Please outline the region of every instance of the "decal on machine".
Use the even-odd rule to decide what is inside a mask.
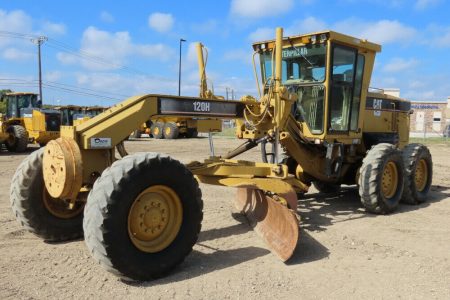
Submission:
[[[111,138],[104,138],[94,137],[90,139],[90,147],[93,148],[111,148],[112,142],[111,143]]]

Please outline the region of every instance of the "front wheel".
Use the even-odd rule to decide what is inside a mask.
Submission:
[[[11,125],[6,130],[9,135],[8,139],[5,142],[6,148],[7,146],[8,151],[13,152],[23,152],[27,149],[28,143],[28,134],[26,130],[23,126],[19,125]]]
[[[72,206],[66,201],[59,199],[52,198],[47,191],[44,184],[43,175],[42,164],[44,148],[40,148],[29,155],[18,167],[12,181],[10,191],[10,199],[13,212],[19,222],[27,229],[44,240],[57,242],[79,238],[83,235],[82,225],[84,202],[79,200]],[[80,198],[84,195],[80,193]]]
[[[130,155],[112,164],[93,185],[85,211],[85,217],[83,225],[86,244],[95,259],[109,271],[123,278],[133,280],[149,280],[164,276],[182,262],[191,251],[197,240],[201,227],[203,202],[198,184],[190,171],[181,163],[166,156],[152,153]]]

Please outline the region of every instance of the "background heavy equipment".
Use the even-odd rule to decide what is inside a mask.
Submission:
[[[103,113],[77,126],[62,126],[60,139],[51,142],[44,148],[34,152],[19,166],[11,184],[11,200],[13,211],[21,223],[40,238],[53,241],[69,240],[84,235],[87,246],[94,259],[110,272],[127,279],[147,280],[164,276],[184,260],[197,240],[203,216],[202,196],[198,182],[238,188],[235,204],[272,251],[285,262],[293,255],[299,236],[299,221],[297,213],[298,194],[305,193],[312,183],[321,191],[338,191],[341,184],[357,184],[362,204],[368,212],[384,214],[394,211],[401,201],[413,205],[426,201],[432,178],[432,161],[428,148],[419,144],[408,144],[409,102],[398,98],[368,92],[375,56],[381,47],[368,41],[329,31],[283,38],[282,29],[278,27],[275,40],[254,43],[254,58],[259,56],[262,86],[258,84],[259,100],[247,95],[239,101],[225,101],[210,95],[206,97],[183,97],[152,94],[132,97],[110,108]],[[210,136],[211,156],[203,161],[197,161],[184,165],[172,158],[159,153],[142,153],[116,158],[116,148],[139,125],[154,116],[238,119],[237,136],[247,141],[220,157],[214,155],[213,141]],[[232,158],[260,144],[263,162],[236,160]],[[120,146],[118,152],[124,154]]]
[[[1,101],[6,101],[6,112],[2,117],[2,123],[1,125],[3,136],[0,141],[4,143],[9,151],[16,152],[22,152],[26,150],[28,143],[36,143],[44,146],[48,141],[59,137],[59,127],[61,123],[60,113],[52,109],[42,109],[42,103],[36,99],[38,94],[22,92],[15,93],[6,93],[1,96]]]
[[[61,111],[62,121],[61,125],[68,126],[77,125],[99,114],[107,109],[106,107],[96,106],[86,106],[68,105],[63,106],[58,106],[54,109]]]
[[[155,116],[141,126],[141,128],[133,133],[133,137],[139,137],[141,133],[150,133],[153,138],[158,139],[164,138],[167,139],[175,139],[181,136],[188,138],[196,138],[199,132],[209,133],[222,131],[222,120],[218,119],[206,118],[199,117],[195,118],[182,117],[182,113],[178,116]],[[212,90],[208,89],[206,73],[207,55],[207,49],[202,44],[198,43],[196,46],[197,52],[200,83],[200,90],[199,97],[206,99],[224,99],[223,97],[214,95]]]

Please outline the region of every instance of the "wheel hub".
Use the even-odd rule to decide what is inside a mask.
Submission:
[[[391,161],[386,164],[386,165],[383,171],[382,178],[382,184],[381,189],[383,194],[386,198],[390,198],[394,196],[397,189],[398,183],[398,172],[396,164]]]
[[[64,219],[69,219],[74,217],[78,215],[83,211],[85,202],[81,201],[77,201],[73,204],[69,201],[54,198],[50,196],[45,188],[43,191],[43,201],[44,205],[49,212],[53,215],[59,218]]]
[[[182,209],[181,202],[177,194],[170,188],[166,186],[158,185],[144,190],[134,201],[130,209],[128,219],[128,229],[129,235],[134,245],[139,249],[146,252],[154,253],[162,250],[171,244],[176,237],[181,226],[182,218]]]
[[[46,188],[51,197],[63,199],[75,199],[80,190],[82,183],[82,166],[81,153],[79,147],[73,139],[59,138],[58,139],[50,141],[45,148],[43,156],[43,175]]]
[[[428,179],[428,167],[425,160],[424,159],[420,159],[417,165],[414,178],[415,180],[416,189],[420,192],[424,190],[426,186]]]

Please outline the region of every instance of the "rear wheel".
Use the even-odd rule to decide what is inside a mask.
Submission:
[[[102,176],[96,181],[92,190],[85,210],[84,229],[86,243],[94,258],[109,271],[125,279],[140,280],[148,280],[163,276],[179,265],[190,252],[197,239],[201,227],[203,202],[198,184],[190,171],[181,163],[166,156],[149,153],[128,156],[116,162],[103,172]]]
[[[167,139],[177,139],[179,134],[179,129],[175,122],[168,122],[164,124],[163,130],[164,138]]]
[[[421,144],[408,144],[403,151],[403,160],[405,168],[404,189],[402,198],[402,202],[408,204],[417,204],[425,202],[427,199],[427,195],[430,189],[432,181],[432,175],[433,169],[432,158],[429,149],[425,146]]]
[[[387,143],[383,143],[374,146],[370,149],[364,159],[360,170],[359,183],[359,192],[362,203],[367,211],[380,214],[385,214],[394,211],[397,207],[402,196],[404,175],[403,170],[403,162],[401,152],[392,145]]]
[[[52,198],[48,193],[45,187],[43,178],[42,163],[44,147],[30,154],[19,166],[12,180],[10,192],[10,199],[13,212],[19,222],[29,231],[42,238],[49,241],[62,241],[74,239],[81,237],[83,233],[82,229],[82,225],[84,202],[75,202],[74,206],[70,206],[70,203],[59,199]]]
[[[26,130],[23,126],[19,125],[13,125],[8,127],[6,131],[9,135],[8,139],[5,142],[6,148],[7,146],[8,151],[13,152],[23,152],[27,149],[28,143],[28,135]]]
[[[157,123],[152,124],[151,129],[151,133],[154,139],[159,139],[163,138],[163,129],[164,123],[159,122],[155,122]]]

